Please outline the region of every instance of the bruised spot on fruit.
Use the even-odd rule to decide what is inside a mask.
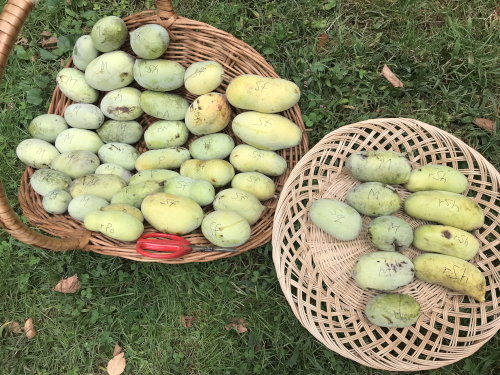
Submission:
[[[447,230],[446,230],[442,231],[443,238],[444,237],[448,239],[452,238],[451,237],[451,233]]]
[[[393,322],[387,315],[381,315],[385,318],[385,320],[386,318],[389,323],[390,324],[394,323]]]
[[[132,112],[132,108],[125,106],[121,106],[123,107],[110,107],[108,110],[109,112],[113,114],[118,113],[128,113]]]

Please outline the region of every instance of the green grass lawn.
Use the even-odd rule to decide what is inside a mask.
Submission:
[[[133,262],[125,259],[75,251],[53,253],[20,243],[0,230],[0,324],[32,317],[38,334],[31,341],[19,334],[0,333],[0,375],[7,374],[105,374],[107,362],[112,358],[115,341],[122,345],[127,361],[126,374],[390,374],[360,365],[328,350],[303,328],[291,312],[277,281],[269,244],[236,257],[207,263],[176,265]],[[498,169],[500,165],[500,138],[472,124],[476,117],[499,121],[500,75],[500,22],[492,14],[499,2],[492,0],[294,0],[272,1],[258,0],[212,1],[174,0],[175,9],[182,16],[204,22],[231,33],[259,51],[282,77],[295,81],[302,89],[300,105],[309,133],[311,147],[326,134],[340,126],[375,117],[411,117],[449,131],[480,152]],[[47,111],[57,72],[71,53],[72,43],[100,17],[113,14],[124,17],[154,7],[154,1],[122,0],[45,0],[29,17],[18,45],[11,54],[0,89],[0,176],[12,205],[20,214],[17,191],[24,166],[16,159],[15,146],[28,136],[27,127],[31,119]],[[475,354],[450,366],[421,373],[438,374],[496,374],[500,372],[500,337],[498,333]],[[50,290],[58,281],[77,273],[83,288],[74,294],[62,294]],[[48,31],[59,38],[58,50],[40,51],[41,31]],[[404,83],[405,88],[394,88],[379,74],[386,63]],[[247,321],[247,333],[224,328],[237,317]],[[190,328],[181,325],[181,316],[195,317]],[[318,48],[321,34],[324,45]]]

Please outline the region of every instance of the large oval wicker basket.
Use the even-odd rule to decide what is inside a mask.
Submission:
[[[277,196],[263,203],[267,207],[258,222],[253,225],[250,239],[238,248],[238,252],[192,252],[180,258],[159,260],[142,256],[135,251],[135,243],[116,241],[99,233],[87,231],[81,222],[75,220],[68,215],[53,215],[46,213],[41,204],[42,199],[30,186],[29,179],[35,170],[28,166],[23,174],[19,194],[19,200],[24,215],[31,224],[58,238],[40,235],[21,223],[9,206],[0,184],[0,224],[15,237],[24,242],[50,250],[64,250],[79,249],[141,261],[150,261],[170,263],[205,262],[236,255],[267,243],[271,238],[273,216],[281,189],[291,170],[308,148],[307,134],[303,133],[302,141],[298,146],[277,152],[287,160],[289,168],[282,176],[274,178]],[[181,17],[174,12],[170,0],[156,0],[157,12],[146,11],[123,18],[130,32],[145,24],[159,24],[169,31],[171,41],[169,47],[162,58],[175,61],[187,67],[193,62],[205,60],[215,60],[224,66],[226,78],[217,91],[223,93],[230,79],[242,74],[255,74],[270,77],[279,77],[261,55],[248,45],[229,34],[204,23]],[[0,21],[1,33],[0,48],[0,78],[6,60],[20,29],[32,7],[28,0],[10,0],[2,13]],[[57,87],[54,91],[48,113],[62,115],[66,107],[72,103]],[[297,104],[282,114],[304,130],[300,109]],[[185,236],[192,244],[201,246],[210,244],[198,229],[197,231]],[[158,119],[143,114],[138,120],[145,129]],[[183,88],[173,92],[185,97],[190,102],[197,98]],[[143,153],[147,149],[142,139],[135,147]],[[121,48],[134,56],[128,42]],[[156,232],[149,224],[145,229],[145,233]],[[226,132],[235,138],[237,143],[241,143],[228,127]],[[208,213],[212,209],[210,205],[204,211]],[[237,110],[232,113],[232,117],[241,112]],[[192,136],[187,143],[192,142],[196,137]],[[71,59],[66,66],[72,67]],[[10,32],[9,38],[4,36]]]
[[[478,153],[450,134],[430,125],[412,119],[376,119],[341,127],[326,136],[306,154],[293,170],[282,191],[274,219],[272,244],[274,262],[282,289],[297,319],[316,338],[331,350],[366,366],[393,371],[429,370],[450,364],[470,355],[477,350],[500,329],[500,219],[498,215],[500,208],[500,173]],[[486,302],[479,303],[473,299],[440,286],[423,282],[415,278],[411,283],[397,291],[414,297],[421,304],[421,314],[415,325],[402,329],[378,327],[370,323],[363,312],[366,302],[377,293],[361,290],[350,276],[350,270],[361,255],[377,250],[368,240],[366,233],[370,218],[363,216],[363,230],[356,240],[344,242],[336,240],[311,223],[308,217],[309,206],[318,198],[332,198],[344,201],[346,192],[360,182],[348,175],[343,167],[347,157],[358,150],[391,150],[407,154],[413,167],[433,163],[446,165],[458,169],[468,178],[469,186],[465,194],[477,202],[483,209],[486,216],[485,224],[473,233],[481,243],[480,251],[471,262],[482,271],[487,281]],[[403,218],[414,228],[426,222],[410,217],[400,210],[393,215]],[[412,259],[421,252],[412,246],[402,253]],[[403,200],[410,194],[401,186],[396,187]]]

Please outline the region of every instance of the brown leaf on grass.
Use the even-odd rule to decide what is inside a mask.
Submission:
[[[47,31],[42,31],[42,33],[40,35],[44,37],[49,37],[51,36],[51,32]]]
[[[114,350],[113,357],[116,357],[118,354],[122,352],[122,348],[119,346],[118,342],[116,342]]]
[[[493,12],[493,16],[496,20],[500,19],[500,3],[499,3],[495,10]]]
[[[55,48],[56,47],[58,42],[58,38],[56,37],[51,37],[46,39],[44,38],[41,42],[42,47],[47,48],[51,48],[51,47]]]
[[[77,274],[73,275],[73,276],[66,279],[61,279],[58,283],[54,288],[52,288],[53,291],[57,291],[63,293],[73,293],[80,289],[80,284],[78,280]]]
[[[328,40],[328,35],[325,33],[324,33],[320,35],[318,44],[317,45],[317,51],[319,52],[323,50]]]
[[[112,358],[108,363],[107,367],[107,371],[109,375],[119,375],[123,373],[126,366],[126,360],[124,357],[124,353],[122,352]]]
[[[72,5],[72,0],[66,0],[66,1],[68,5]]]
[[[28,44],[28,40],[25,37],[19,36],[16,42],[16,45],[24,45]]]
[[[36,333],[32,318],[30,317],[25,321],[23,329],[27,338],[30,339],[36,336]]]
[[[244,318],[233,318],[231,323],[226,326],[225,327],[226,330],[231,330],[229,329],[234,328],[238,333],[242,333],[247,332],[248,329],[246,327],[247,323]]]
[[[64,59],[61,59],[60,62],[60,66],[63,67],[67,64],[66,63]]]
[[[493,121],[488,119],[480,118],[475,118],[472,122],[479,127],[484,129],[492,133],[494,133],[496,129],[496,123]]]
[[[405,86],[403,84],[391,70],[387,65],[384,65],[384,66],[381,73],[394,87],[401,87]]]
[[[192,326],[192,322],[196,319],[194,318],[196,317],[188,316],[181,315],[179,319],[183,327],[188,328],[189,328]]]
[[[22,333],[22,330],[20,326],[17,322],[12,322],[10,325],[9,330],[10,328],[10,332],[20,334],[18,333]]]

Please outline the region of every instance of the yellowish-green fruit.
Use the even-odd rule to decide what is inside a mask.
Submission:
[[[130,43],[132,49],[136,55],[144,59],[155,59],[160,57],[167,50],[170,40],[169,34],[165,28],[157,24],[146,24],[130,32]]]
[[[16,149],[16,155],[23,163],[37,169],[49,168],[54,159],[56,159],[60,154],[58,150],[51,144],[43,140],[35,138],[30,138],[20,142]]]
[[[100,164],[99,158],[93,153],[86,151],[76,150],[78,151],[71,151],[63,153],[53,159],[52,163],[50,164],[50,168],[65,173],[74,179],[89,174],[93,174]]]
[[[402,219],[395,216],[381,216],[372,220],[367,229],[369,241],[380,250],[387,251],[402,251],[411,245],[413,240],[413,231],[410,225]]]
[[[140,105],[140,96],[141,92],[137,89],[132,87],[126,87],[111,91],[104,96],[101,101],[100,107],[104,115],[114,120],[125,121],[133,120],[142,115],[143,111]]]
[[[246,172],[244,173],[239,173],[235,175],[231,182],[231,187],[243,190],[248,192],[252,194],[257,197],[261,201],[265,201],[274,197],[275,193],[275,185],[273,180],[261,173],[257,172]]]
[[[72,52],[73,64],[79,69],[83,71],[87,68],[88,64],[99,55],[99,51],[94,46],[90,35],[84,35],[77,39],[74,47]]]
[[[51,191],[56,190],[67,190],[72,181],[71,177],[65,173],[51,169],[37,169],[33,174],[30,179],[30,183],[33,189],[40,195],[44,196]]]
[[[379,182],[366,182],[350,189],[346,195],[346,203],[355,209],[360,213],[369,216],[385,216],[390,215],[398,210],[401,206],[401,198],[393,187]]]
[[[161,232],[180,235],[189,233],[196,229],[201,225],[203,218],[203,211],[199,205],[194,201],[188,198],[181,197],[161,192],[149,195],[142,201],[141,210],[145,219],[157,230]]]
[[[349,156],[346,162],[345,167],[350,174],[356,179],[363,182],[379,182],[387,184],[403,184],[407,182],[410,176],[411,168],[409,160],[399,153],[391,151],[361,151],[353,153]]]
[[[111,204],[108,206],[103,207],[99,210],[104,211],[121,211],[129,214],[133,216],[137,219],[142,222],[144,221],[144,218],[139,208],[124,204]]]
[[[465,196],[451,192],[434,190],[436,191],[422,191],[414,193],[407,197],[404,203],[404,209],[407,214],[415,218],[434,222],[455,227],[463,230],[470,231],[480,228],[484,223],[484,214],[480,206],[471,199]]]
[[[59,189],[57,189],[49,192],[44,196],[42,201],[42,205],[46,212],[53,214],[62,214],[66,212],[68,208],[69,204],[72,199],[71,195],[67,191]]]
[[[117,164],[130,171],[134,169],[136,161],[139,158],[140,152],[132,146],[128,144],[116,142],[111,142],[103,145],[98,151],[98,155],[100,160],[104,163],[108,163]]]
[[[231,115],[231,109],[225,95],[219,93],[211,92],[200,96],[190,105],[185,117],[185,123],[190,132],[196,135],[204,135],[218,132],[224,129],[229,123]]]
[[[95,23],[90,34],[93,45],[96,49],[102,52],[108,52],[116,50],[124,44],[128,34],[127,26],[123,20],[116,16],[108,16],[102,18]]]
[[[214,209],[218,211],[234,211],[244,218],[251,225],[255,224],[262,214],[265,208],[255,196],[242,190],[234,188],[229,188],[221,191],[216,195],[213,204]]]
[[[70,105],[65,109],[64,114],[64,118],[68,125],[74,128],[86,129],[90,129],[90,130],[99,128],[104,122],[104,115],[100,109],[96,106],[92,104],[80,103],[75,103]]]
[[[90,62],[85,71],[85,79],[90,86],[97,90],[104,91],[112,91],[129,85],[133,80],[133,69],[135,58],[131,55],[123,51],[119,50],[118,51],[108,52],[101,55]]]
[[[472,259],[478,252],[480,244],[476,237],[470,233],[460,229],[451,226],[435,225],[422,225],[415,230],[414,234],[413,245],[420,250],[428,252],[433,252],[456,257],[461,259],[468,260]]]
[[[203,180],[196,180],[189,177],[181,176],[169,178],[165,183],[163,191],[166,193],[182,197],[190,198],[201,206],[205,206],[213,202],[215,195],[215,190],[212,184]]]
[[[97,132],[103,142],[108,143],[114,143],[112,142],[131,144],[135,143],[140,140],[143,130],[142,126],[136,121],[123,121],[109,120],[104,123],[101,127],[97,129]]]
[[[233,248],[242,245],[250,238],[251,230],[249,223],[242,217],[234,211],[215,211],[205,216],[203,220],[201,229],[204,236],[213,244],[219,247],[231,247]]]
[[[172,147],[163,149],[146,151],[138,157],[135,164],[135,168],[137,171],[141,171],[153,169],[175,169],[180,167],[183,162],[191,157],[188,150],[182,147]]]
[[[486,290],[486,281],[484,276],[480,270],[472,264],[464,260],[452,256],[439,254],[426,253],[418,256],[414,259],[415,275],[420,280],[431,283],[440,285],[473,298],[480,302],[484,302]]]
[[[405,186],[408,191],[415,192],[425,190],[437,190],[453,192],[459,194],[465,192],[468,186],[467,178],[459,171],[450,167],[443,165],[427,164],[412,170],[408,181]]]
[[[285,159],[273,151],[268,151],[260,150],[254,147],[244,144],[242,144],[235,147],[231,153],[229,159],[234,168],[241,172],[259,172],[268,176],[280,176],[287,170],[287,163]]]
[[[393,293],[395,294],[382,294],[375,296],[368,301],[365,310],[366,315],[370,322],[381,327],[393,328],[404,328],[412,325],[417,321],[420,314],[420,305],[415,299],[407,295]]]
[[[191,93],[197,95],[202,95],[215,90],[223,81],[224,69],[218,62],[212,61],[200,61],[192,64],[186,69],[184,77],[184,87]]]
[[[360,287],[367,290],[384,291],[388,291],[395,290],[410,283],[413,279],[415,271],[414,265],[410,259],[400,253],[395,252],[377,251],[362,255],[355,264],[352,270],[351,274],[353,278]]]
[[[302,138],[302,131],[295,123],[280,115],[274,114],[268,114],[250,111],[241,113],[234,118],[232,122],[232,130],[242,141],[254,147],[264,150],[279,150],[296,146]]]
[[[141,92],[140,100],[140,104],[144,112],[159,119],[176,121],[179,120],[183,120],[189,107],[189,102],[184,98],[179,95],[161,92],[147,91]]]
[[[349,241],[357,238],[362,228],[362,221],[361,217],[357,211],[348,205],[340,201],[334,199],[322,198],[314,201],[309,210],[309,217],[314,224],[336,239],[343,241]]]
[[[125,187],[116,192],[111,199],[111,204],[125,204],[139,208],[141,207],[141,203],[147,195],[159,192],[162,190],[160,183],[150,180],[143,183]]]
[[[69,128],[60,133],[57,137],[55,142],[55,146],[61,153],[71,151],[82,150],[91,152],[96,153],[104,144],[96,132],[90,130],[75,128]]]
[[[68,128],[67,123],[64,118],[58,115],[52,114],[44,114],[34,118],[30,123],[28,127],[28,131],[34,139],[35,138],[40,139],[50,143],[54,143],[57,137],[60,133]]]
[[[87,81],[84,73],[74,68],[64,68],[57,74],[56,81],[58,86],[62,93],[68,98],[76,102],[83,103],[93,103],[97,101],[99,94],[98,90],[90,85]]]
[[[257,75],[240,75],[233,79],[229,84],[226,90],[227,97],[230,103],[237,108],[265,113],[275,113],[283,111],[290,108],[298,102],[300,98],[300,89],[294,82],[279,78],[262,77]]]
[[[160,120],[148,127],[144,133],[144,140],[148,148],[152,150],[181,146],[185,143],[189,137],[189,131],[183,121],[174,121]]]
[[[143,223],[131,214],[121,211],[106,211],[96,210],[98,211],[93,211],[86,215],[84,220],[84,224],[87,229],[93,231],[98,231],[111,238],[123,241],[135,241],[142,235],[144,228]]]
[[[134,78],[140,86],[148,90],[155,91],[169,91],[174,90],[183,86],[183,80],[185,69],[182,65],[174,61],[159,59],[152,60],[140,59],[136,59],[133,72]]]
[[[152,180],[158,182],[163,182],[171,178],[179,175],[179,173],[171,170],[165,169],[152,169],[148,170],[144,170],[137,173],[132,176],[129,181],[129,186],[142,183],[148,180]]]
[[[227,184],[231,181],[235,174],[233,166],[225,160],[216,159],[203,161],[205,160],[190,159],[185,161],[180,167],[180,174],[198,180],[204,180],[209,182],[215,187],[221,187]]]
[[[219,159],[224,159],[229,156],[235,145],[233,138],[227,134],[223,133],[215,133],[200,137],[189,144],[189,150],[193,158],[202,160]]]
[[[119,165],[111,163],[106,163],[98,166],[96,170],[95,169],[95,174],[110,174],[117,175],[124,179],[126,183],[127,182],[129,181],[132,175],[130,171],[126,169]]]
[[[81,195],[72,199],[68,206],[68,212],[70,216],[79,221],[83,221],[87,214],[93,211],[99,210],[103,207],[109,205],[108,201],[101,197],[93,195],[89,195]]]
[[[89,195],[87,194],[98,196],[103,198],[109,202],[114,195],[121,189],[126,186],[126,182],[119,176],[111,174],[102,175],[100,174],[92,174],[77,178],[70,184],[69,191],[73,198],[74,198],[80,195]]]

